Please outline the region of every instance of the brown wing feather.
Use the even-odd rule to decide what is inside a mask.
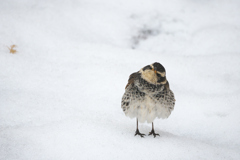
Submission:
[[[133,73],[129,76],[128,83],[125,88],[125,89],[130,85],[134,83],[135,78],[138,74],[138,72],[134,72],[136,73]]]
[[[168,90],[170,90],[169,82],[167,81],[165,85],[164,83],[165,88]]]

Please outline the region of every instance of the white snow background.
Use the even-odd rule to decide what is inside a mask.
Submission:
[[[236,160],[240,159],[240,34],[240,0],[108,0],[0,0],[0,160],[69,160],[92,159],[125,159],[173,160],[217,159]],[[130,74],[153,62],[159,62],[165,66],[168,80],[176,98],[176,104],[174,110],[168,119],[154,119],[155,130],[161,137],[146,136],[145,138],[135,137],[136,121],[125,116],[121,108],[121,99]],[[151,129],[151,124],[146,123],[139,125],[140,132],[147,134]],[[6,46],[16,45],[17,54],[11,54]]]

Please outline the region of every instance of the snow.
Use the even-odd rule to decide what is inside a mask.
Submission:
[[[0,7],[0,135],[0,159],[5,160],[80,159],[205,159],[240,159],[240,107],[240,47],[239,43],[240,39],[240,1],[236,0],[171,0],[167,1],[161,0],[118,0],[114,1],[106,0],[73,0],[69,1],[61,0],[42,1],[32,0],[2,0]],[[134,137],[136,121],[125,116],[121,108],[121,97],[130,74],[153,62],[160,62],[166,69],[171,89],[175,94],[176,106],[169,118],[164,120],[158,119],[154,120],[155,130],[161,137],[146,136],[145,138]],[[147,134],[151,129],[151,124],[144,123],[139,125],[140,132]],[[17,54],[10,54],[8,48],[13,44],[17,45]]]

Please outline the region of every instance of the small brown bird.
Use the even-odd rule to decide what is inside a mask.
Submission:
[[[139,71],[131,74],[129,78],[128,83],[125,88],[125,92],[122,98],[121,107],[124,111],[125,115],[131,118],[136,118],[137,122],[137,126],[136,131],[134,136],[139,135],[144,138],[145,134],[140,133],[138,127],[138,121],[142,123],[146,121],[148,123],[152,123],[152,129],[149,135],[153,135],[155,137],[160,135],[154,132],[154,126],[153,122],[156,117],[164,119],[164,118],[168,118],[174,108],[175,100],[174,93],[170,90],[169,83],[166,78],[166,72],[164,67],[160,63],[156,62],[154,64],[148,65],[144,67]]]

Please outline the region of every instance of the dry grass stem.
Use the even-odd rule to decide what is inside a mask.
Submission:
[[[16,45],[12,45],[9,47],[8,48],[10,52],[10,53],[15,54],[17,52],[14,48],[16,47]]]

